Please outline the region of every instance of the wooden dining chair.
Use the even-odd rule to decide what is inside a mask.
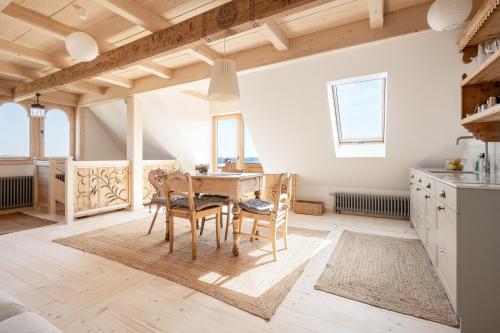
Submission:
[[[250,199],[239,204],[241,211],[239,216],[240,222],[238,231],[242,235],[247,235],[251,236],[251,241],[255,238],[266,238],[272,240],[273,259],[277,260],[276,242],[278,229],[281,227],[284,243],[285,250],[288,246],[287,233],[288,213],[290,204],[291,182],[291,175],[289,172],[281,175],[277,184],[276,193],[273,193],[273,202],[270,202],[258,199]],[[247,219],[253,219],[252,233],[242,233],[242,227]],[[268,230],[270,235],[256,234],[260,231],[259,228],[263,228]]]
[[[231,198],[228,196],[205,194],[201,197],[210,197],[216,199],[214,200],[222,201],[223,205],[222,214],[221,212],[222,217],[226,216],[226,220],[225,233],[224,239],[226,242],[228,235],[228,231],[232,216],[232,208],[233,204]],[[200,237],[203,233],[206,219],[204,218],[201,222],[200,233]],[[221,218],[220,226],[223,228],[223,219]],[[225,207],[226,211],[223,211]]]
[[[166,201],[166,197],[165,197],[162,185],[164,180],[167,173],[166,171],[158,168],[158,169],[151,170],[148,174],[148,179],[151,184],[154,188],[156,192],[153,195],[151,200],[150,205],[156,205],[156,209],[151,223],[147,234],[151,234],[154,225],[157,218],[159,212],[162,207],[167,208]]]
[[[173,253],[174,239],[174,217],[185,219],[189,220],[191,226],[192,246],[192,260],[196,259],[197,249],[197,220],[215,215],[216,237],[217,248],[220,248],[220,231],[221,211],[222,201],[209,198],[198,197],[194,195],[191,176],[189,173],[174,173],[167,174],[163,183],[163,190],[166,195],[167,211],[167,223],[168,229],[166,238],[169,240],[169,253]]]

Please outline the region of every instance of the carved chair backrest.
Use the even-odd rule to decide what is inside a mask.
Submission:
[[[285,210],[289,208],[289,204],[291,191],[291,172],[282,173],[279,178],[277,185],[277,193],[274,198],[274,204],[273,208],[272,213],[276,215]]]
[[[176,173],[172,173],[166,174],[165,180],[163,183],[163,190],[166,195],[168,208],[172,208],[172,199],[174,196],[181,197],[186,197],[188,200],[188,206],[189,210],[194,211],[195,209],[194,200],[194,196],[192,184],[192,179],[189,173],[174,172]]]
[[[160,169],[158,169],[160,168],[149,171],[148,175],[148,179],[149,181],[156,191],[157,198],[163,195],[164,193],[162,185],[164,181],[165,177],[167,173],[166,170]]]

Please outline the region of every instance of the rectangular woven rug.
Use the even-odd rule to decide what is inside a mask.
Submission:
[[[25,230],[36,228],[53,224],[56,224],[57,222],[36,217],[25,214],[19,213],[12,213],[10,214],[0,215],[0,235],[2,235]]]
[[[213,220],[207,222],[203,235],[198,240],[197,260],[192,261],[191,256],[191,236],[187,221],[176,219],[174,250],[172,254],[168,254],[168,244],[165,240],[165,223],[157,223],[151,235],[146,235],[151,219],[142,219],[88,232],[67,238],[54,240],[55,242],[91,253],[167,279],[206,294],[263,318],[269,320],[272,316],[302,273],[307,263],[329,233],[324,231],[289,227],[288,250],[282,250],[284,246],[281,237],[277,241],[278,259],[275,263],[272,259],[271,241],[263,239],[250,241],[249,237],[242,237],[240,244],[240,257],[232,256],[232,236],[226,241],[221,240],[221,249],[216,249],[215,225]]]
[[[423,246],[418,239],[406,239],[344,231],[323,272],[315,286],[316,289],[393,311],[429,320],[451,326],[458,326],[458,320]]]

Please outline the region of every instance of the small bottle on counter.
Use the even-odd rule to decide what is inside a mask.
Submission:
[[[482,153],[478,155],[478,159],[475,164],[475,171],[479,173],[481,173],[484,171],[485,159],[485,153]]]

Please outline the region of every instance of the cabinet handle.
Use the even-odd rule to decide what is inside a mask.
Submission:
[[[445,207],[441,206],[439,206],[437,207],[438,211],[446,210],[445,209]]]
[[[414,175],[411,175],[411,179],[414,179]]]
[[[446,251],[442,250],[439,250],[439,253],[442,255],[446,255]]]
[[[420,188],[416,188],[416,191],[420,191],[421,189]]]
[[[431,184],[430,183],[425,186],[429,189],[431,189]]]
[[[445,198],[446,198],[446,194],[444,190],[439,194],[440,197]]]
[[[410,182],[409,185],[412,186],[413,184],[413,182]]]
[[[426,200],[427,199],[430,198],[430,195],[425,195]]]
[[[419,179],[418,182],[421,183],[422,181],[422,179]]]

